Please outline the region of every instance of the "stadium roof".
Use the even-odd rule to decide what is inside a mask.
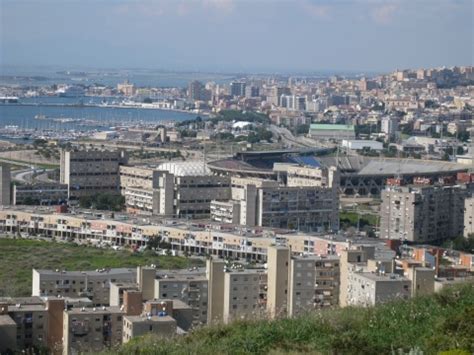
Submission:
[[[191,161],[187,162],[169,162],[160,164],[157,169],[160,170],[165,170],[176,176],[196,176],[211,175],[211,172],[207,165],[201,161]]]

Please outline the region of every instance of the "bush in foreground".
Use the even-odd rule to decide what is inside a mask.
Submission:
[[[469,284],[446,290],[439,294],[417,298],[407,301],[399,301],[371,308],[348,308],[312,313],[299,318],[270,321],[240,321],[227,325],[221,325],[201,328],[186,336],[169,339],[160,339],[151,335],[136,339],[110,352],[116,354],[256,354],[274,353],[359,354],[403,354],[415,349],[417,354],[470,354],[474,352],[474,285]]]

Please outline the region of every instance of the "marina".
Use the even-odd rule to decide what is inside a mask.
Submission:
[[[195,118],[196,114],[163,109],[155,109],[123,106],[113,102],[110,98],[106,101],[100,97],[75,98],[45,97],[22,99],[21,103],[5,104],[0,104],[0,128],[7,126],[16,126],[20,129],[33,130],[63,131],[72,130],[82,131],[99,130],[107,130],[114,126],[147,125],[154,126],[171,122],[181,121]],[[82,103],[87,100],[87,104]]]

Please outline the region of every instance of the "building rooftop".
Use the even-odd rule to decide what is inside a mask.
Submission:
[[[100,276],[107,275],[111,276],[120,275],[131,274],[135,275],[137,269],[127,268],[114,268],[112,269],[104,269],[88,271],[70,271],[62,270],[56,269],[58,270],[34,269],[34,270],[44,276],[49,275],[57,275],[80,276]]]
[[[361,272],[359,273],[355,273],[358,275],[369,280],[378,282],[383,281],[388,282],[407,281],[411,281],[405,277],[398,274],[384,274],[369,272]]]
[[[353,125],[335,124],[320,124],[316,123],[310,125],[310,130],[330,130],[345,131],[354,132],[354,127]]]
[[[8,306],[8,312],[27,312],[42,311],[46,311],[46,307],[44,304],[40,305],[27,305],[29,304],[24,305],[20,303],[16,304],[18,305],[12,305]]]
[[[0,326],[12,326],[16,327],[16,322],[8,315],[0,315]]]
[[[127,316],[123,317],[126,318],[129,322],[134,323],[158,323],[156,322],[162,323],[166,323],[170,322],[175,323],[175,319],[168,315],[164,315],[164,316]]]
[[[125,313],[121,309],[121,307],[115,306],[111,306],[107,307],[75,307],[68,310],[67,309],[67,313],[72,315],[75,314],[102,314],[104,315],[112,313]]]

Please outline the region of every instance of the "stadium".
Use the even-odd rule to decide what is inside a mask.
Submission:
[[[214,173],[241,177],[245,176],[269,179],[284,179],[282,172],[278,167],[279,164],[295,164],[314,167],[321,167],[338,166],[340,170],[340,192],[345,195],[370,196],[378,196],[387,183],[387,179],[391,179],[399,177],[402,183],[409,184],[418,178],[434,181],[441,179],[450,179],[455,180],[457,173],[468,171],[468,166],[444,161],[397,158],[379,158],[360,156],[328,156],[330,149],[321,148],[308,150],[283,150],[251,152],[239,152],[234,157],[210,162],[207,164]]]

